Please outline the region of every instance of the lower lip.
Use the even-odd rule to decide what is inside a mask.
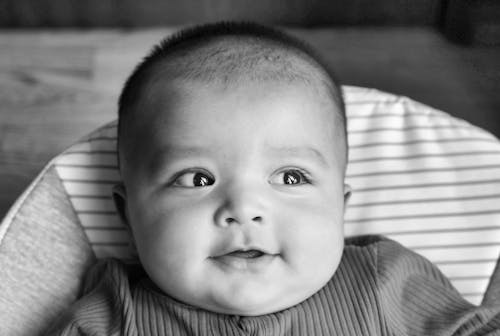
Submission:
[[[245,271],[255,272],[260,271],[267,267],[278,255],[265,254],[261,256],[254,258],[246,258],[238,257],[230,255],[224,255],[210,258],[220,265],[225,268],[238,270]]]

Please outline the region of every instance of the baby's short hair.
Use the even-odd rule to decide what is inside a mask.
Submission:
[[[139,63],[125,83],[118,102],[119,115],[118,136],[118,148],[120,153],[120,145],[125,121],[132,117],[137,106],[147,94],[149,86],[159,78],[192,80],[229,86],[247,81],[267,81],[272,80],[290,82],[301,81],[313,87],[320,83],[337,107],[336,116],[342,131],[345,153],[347,158],[347,141],[345,107],[341,89],[331,68],[312,48],[302,41],[275,29],[250,22],[219,22],[187,28],[163,40]]]

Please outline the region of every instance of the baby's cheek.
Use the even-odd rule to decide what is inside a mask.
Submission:
[[[322,265],[322,263],[317,264],[316,262],[323,262],[328,263],[335,262],[342,250],[343,246],[343,237],[342,216],[340,216],[332,209],[316,204],[311,203],[289,209],[284,216],[280,219],[280,223],[276,233],[282,245],[285,255],[289,257],[289,262],[298,267],[307,267],[304,265]]]
[[[206,216],[195,208],[191,207],[180,207],[182,206],[170,207],[166,206],[160,201],[150,205],[137,219],[141,223],[136,223],[135,227],[136,235],[140,237],[142,248],[149,251],[152,255],[157,254],[161,256],[169,256],[179,262],[185,262],[187,258],[191,257],[203,249],[208,237],[206,230]]]
[[[154,221],[151,217],[147,235],[143,235],[142,243],[139,249],[139,253],[148,273],[159,287],[167,292],[178,291],[191,285],[190,283],[199,278],[198,274],[203,270],[203,263],[206,258],[209,249],[210,233],[205,230],[206,225],[202,225],[202,219],[197,217],[193,212],[175,211],[166,212],[161,215],[155,216]]]

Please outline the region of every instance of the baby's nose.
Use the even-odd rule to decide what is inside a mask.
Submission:
[[[251,224],[249,223],[261,224],[265,223],[266,219],[265,209],[262,197],[256,190],[252,191],[242,191],[229,193],[215,213],[215,221],[218,226],[224,227],[233,224]]]

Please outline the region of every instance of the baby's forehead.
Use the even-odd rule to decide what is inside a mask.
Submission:
[[[337,123],[342,124],[339,109],[336,102],[332,99],[327,90],[319,83],[311,83],[301,80],[281,80],[277,79],[267,80],[235,80],[227,83],[215,82],[206,82],[182,79],[173,80],[166,78],[162,80],[157,80],[148,88],[149,93],[145,99],[140,117],[157,121],[174,122],[174,114],[183,121],[185,108],[189,108],[191,114],[197,114],[201,123],[206,117],[206,108],[217,105],[217,103],[234,104],[235,108],[243,106],[248,107],[258,105],[263,96],[268,94],[272,97],[266,100],[267,104],[277,106],[286,106],[283,99],[284,95],[300,97],[300,104],[316,105],[321,106],[322,113],[314,113],[304,110],[308,117],[316,119],[321,118],[323,123],[330,125]],[[194,109],[188,107],[201,100],[207,103],[202,109],[198,104]],[[230,121],[233,115],[224,116]],[[252,109],[247,109],[247,114],[251,114]],[[131,122],[132,127],[137,123]],[[235,93],[237,93],[237,99],[235,99]],[[260,127],[257,122],[256,127]]]
[[[163,154],[152,156],[178,157],[172,153],[193,153],[197,157],[210,152],[214,157],[220,155],[225,156],[229,152],[233,152],[235,143],[246,144],[239,147],[239,151],[255,150],[260,154],[275,153],[268,158],[278,158],[277,153],[299,154],[304,152],[293,149],[316,148],[322,152],[334,153],[337,136],[341,134],[335,125],[338,121],[334,116],[332,103],[323,103],[312,89],[300,83],[247,83],[222,87],[218,84],[184,81],[171,85],[158,85],[156,96],[161,101],[144,110],[145,121],[135,124],[142,129],[135,138],[142,141],[142,145]]]

